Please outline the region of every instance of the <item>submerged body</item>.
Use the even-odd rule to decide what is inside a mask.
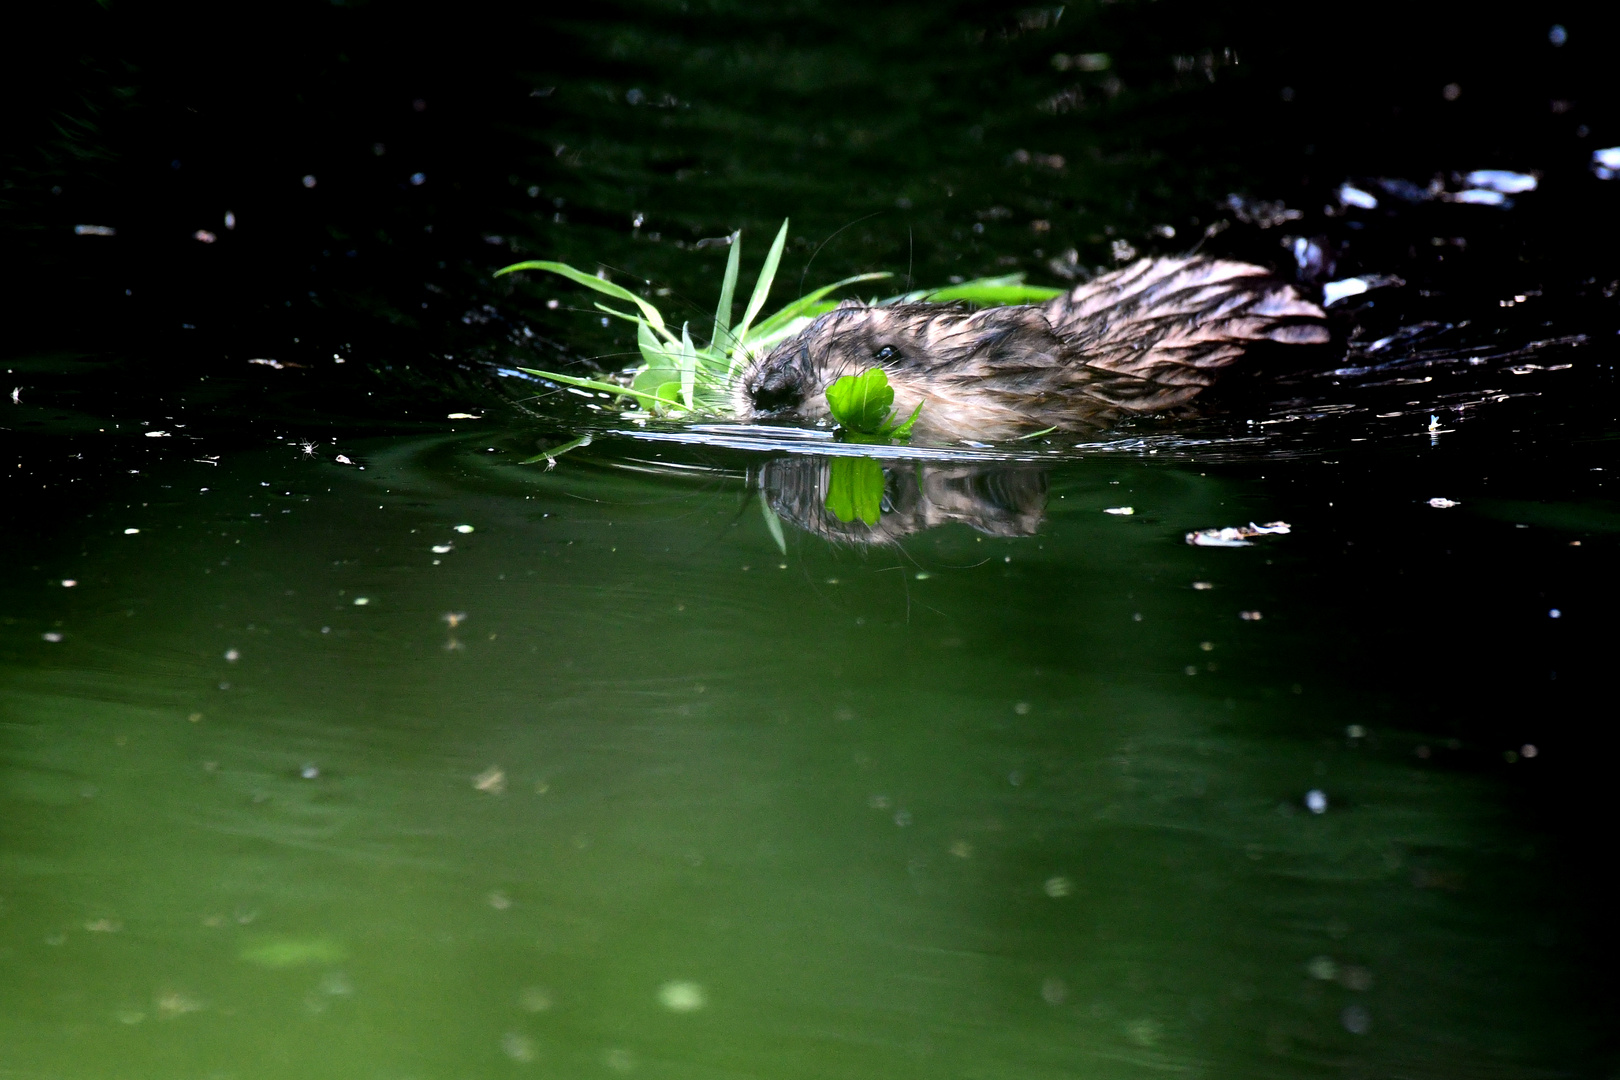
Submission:
[[[1193,257],[1146,259],[1082,285],[1045,304],[972,310],[951,304],[841,305],[749,365],[736,385],[735,411],[745,419],[786,418],[815,422],[829,417],[825,391],[836,379],[880,366],[887,373],[901,417],[923,402],[917,433],[926,437],[996,441],[1050,427],[1077,429],[1131,414],[1160,412],[1187,404],[1253,343],[1318,344],[1330,340],[1321,308],[1259,266],[1233,261]]]

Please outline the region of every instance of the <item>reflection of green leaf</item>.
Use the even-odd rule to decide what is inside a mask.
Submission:
[[[872,368],[859,375],[840,377],[825,393],[832,416],[839,425],[851,432],[861,434],[879,434],[894,402],[894,391],[888,384],[887,376],[882,369]]]
[[[761,492],[760,501],[763,516],[768,530],[777,546],[783,555],[787,554],[785,538],[779,516],[772,509],[765,495]]]
[[[826,506],[840,522],[849,523],[858,518],[868,526],[875,526],[880,518],[885,479],[881,464],[876,459],[839,457],[831,460]]]
[[[243,960],[268,968],[278,969],[300,966],[338,963],[347,958],[346,949],[338,942],[328,938],[270,938],[246,945],[239,954]]]

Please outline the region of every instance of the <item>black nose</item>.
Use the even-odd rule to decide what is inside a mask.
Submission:
[[[756,412],[767,415],[789,411],[801,403],[804,398],[798,386],[782,383],[772,384],[768,383],[759,386],[750,391],[750,398]]]

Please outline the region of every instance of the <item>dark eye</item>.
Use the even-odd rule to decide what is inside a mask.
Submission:
[[[881,363],[890,360],[898,355],[898,351],[892,346],[886,345],[878,349],[874,356],[874,360]]]

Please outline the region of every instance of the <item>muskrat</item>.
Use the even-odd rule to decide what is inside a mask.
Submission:
[[[1160,412],[1188,404],[1253,343],[1320,344],[1330,339],[1322,309],[1258,265],[1205,257],[1144,259],[1092,280],[1044,304],[974,309],[960,304],[912,303],[873,306],[849,300],[746,366],[734,390],[734,407],[740,419],[787,418],[812,422],[829,418],[824,392],[837,378],[880,366],[887,374],[901,418],[924,402],[916,433],[922,437],[995,441],[1050,427],[1071,431],[1133,414]]]

